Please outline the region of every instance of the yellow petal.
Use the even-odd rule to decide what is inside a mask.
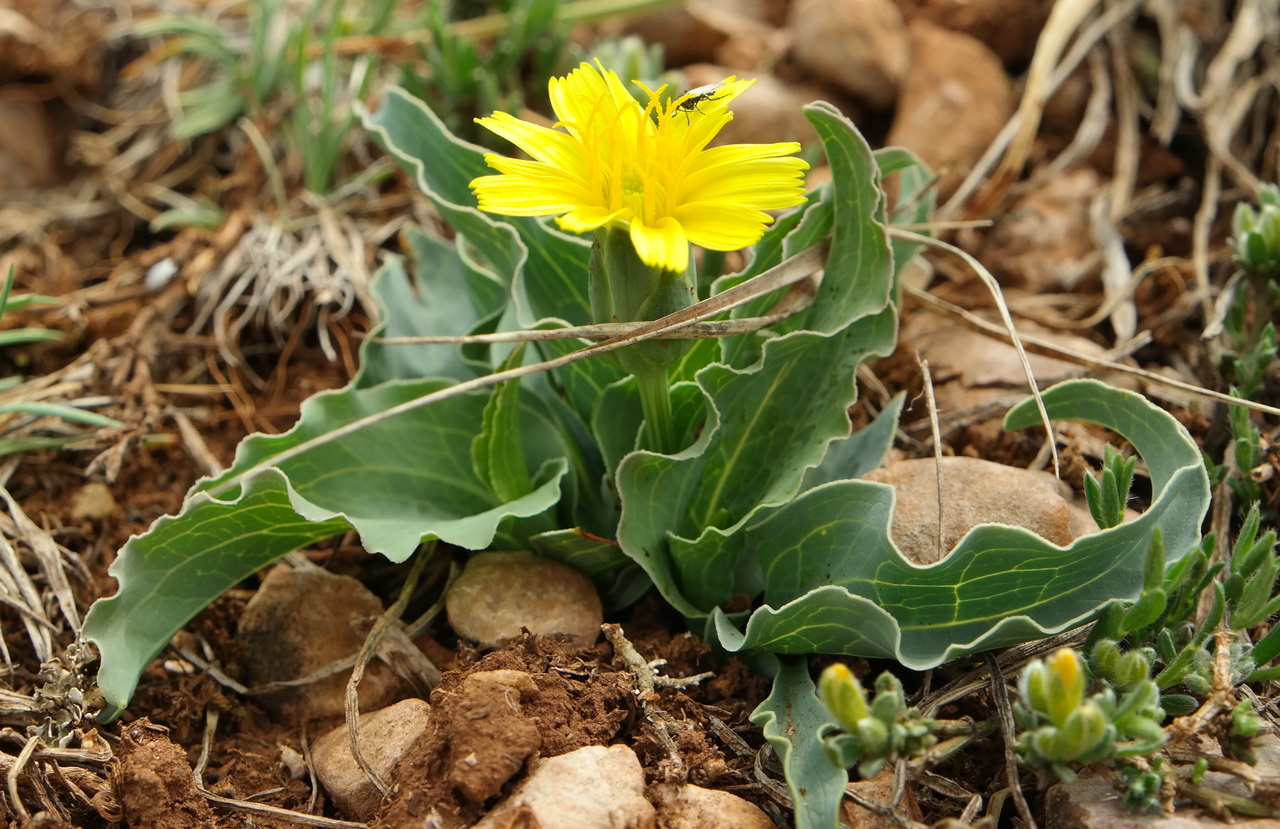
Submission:
[[[633,219],[631,223],[630,236],[638,256],[645,264],[674,271],[684,272],[688,267],[688,240],[680,223],[674,218],[668,216],[660,218],[652,227]]]
[[[476,119],[477,123],[494,133],[506,139],[538,161],[565,169],[579,172],[583,171],[582,146],[566,133],[521,120],[503,112],[495,112],[492,116]],[[487,162],[491,159],[486,155]]]
[[[572,232],[582,233],[595,230],[614,221],[627,221],[630,216],[630,210],[625,208],[620,210],[610,211],[603,208],[589,207],[576,207],[557,219],[557,223],[562,229]]]
[[[764,230],[774,220],[769,215],[760,211],[721,202],[702,202],[681,205],[675,217],[684,229],[690,241],[708,249],[724,251],[737,250],[757,242]]]

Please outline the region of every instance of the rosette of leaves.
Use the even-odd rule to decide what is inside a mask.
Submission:
[[[621,606],[651,587],[729,650],[784,654],[834,653],[892,658],[911,668],[927,668],[957,656],[1036,638],[1086,622],[1102,607],[1140,595],[1149,537],[1160,528],[1172,562],[1195,546],[1209,491],[1197,447],[1175,420],[1138,396],[1086,380],[1063,384],[1043,396],[1051,416],[1100,423],[1128,438],[1150,470],[1154,500],[1144,516],[1060,548],[1018,528],[979,526],[941,563],[923,568],[906,561],[889,537],[893,489],[857,478],[880,464],[891,443],[900,400],[860,433],[852,433],[847,411],[857,396],[853,376],[860,362],[894,349],[898,272],[917,248],[888,236],[887,224],[927,221],[929,172],[903,150],[872,152],[852,124],[828,104],[807,107],[833,171],[832,180],[765,233],[742,272],[715,282],[713,295],[733,288],[824,242],[831,246],[811,305],[762,333],[696,341],[672,371],[672,407],[681,450],[670,455],[636,449],[642,426],[634,381],[602,358],[572,362],[525,380],[494,385],[485,378],[509,356],[503,347],[365,344],[360,373],[350,386],[304,403],[298,427],[282,436],[248,438],[227,473],[196,485],[181,511],[125,545],[113,568],[121,592],[93,607],[84,632],[102,650],[101,688],[113,706],[125,705],[142,669],[188,619],[233,584],[300,546],[355,528],[368,549],[401,562],[426,538],[472,549],[524,547],[571,564],[591,576],[608,603]],[[582,325],[591,319],[585,276],[590,245],[540,219],[491,217],[476,210],[469,183],[487,170],[481,149],[454,138],[425,104],[394,88],[363,121],[377,141],[408,171],[456,232],[451,242],[412,230],[413,275],[396,259],[379,272],[375,289],[385,308],[382,336],[462,334]],[[834,725],[801,660],[779,659],[772,694],[756,714],[784,761],[800,827],[831,827],[847,775],[828,761],[820,739]],[[546,359],[584,349],[581,339],[536,342],[529,350]],[[759,317],[778,302],[783,288],[732,310],[733,318]],[[1006,418],[1010,429],[1036,424],[1035,407],[1023,404]],[[880,179],[898,175],[898,202],[888,204]],[[753,611],[731,614],[723,608],[745,596]]]

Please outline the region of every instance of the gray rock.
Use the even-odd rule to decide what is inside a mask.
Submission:
[[[664,829],[776,829],[775,824],[763,811],[745,799],[724,791],[706,789],[692,784],[677,786],[673,785],[658,787],[656,791],[659,823]]]
[[[351,752],[347,725],[345,724],[322,736],[314,745],[312,753],[317,778],[336,806],[348,816],[361,821],[372,820],[381,804],[381,794],[360,768]],[[383,709],[360,716],[361,752],[372,768],[386,781],[390,782],[396,769],[428,727],[431,707],[422,699],[410,698]]]
[[[910,61],[907,32],[904,18],[892,0],[797,0],[792,7],[790,21],[793,34],[793,55],[798,62],[821,79],[836,85],[869,106],[882,109],[892,106]]]
[[[1126,806],[1117,790],[1105,779],[1093,775],[1087,770],[1071,783],[1057,783],[1048,790],[1045,829],[1218,829],[1229,825],[1234,829],[1280,829],[1280,820],[1268,818],[1250,820],[1242,819],[1234,820],[1229,824],[1207,815],[1203,816],[1191,811],[1170,816],[1144,814]]]
[[[645,796],[644,774],[636,755],[628,746],[589,746],[542,761],[518,788],[476,825],[475,829],[505,829],[513,825],[526,825],[562,829],[654,829],[656,811]],[[527,824],[514,823],[522,818]]]
[[[601,601],[589,579],[580,572],[566,565],[525,552],[485,552],[473,555],[451,588],[446,600],[447,617],[454,631],[464,638],[485,646],[492,646],[519,635],[522,627],[539,634],[566,634],[580,645],[590,645],[598,638],[602,615]]]
[[[905,147],[917,153],[940,177],[938,187],[940,199],[950,197],[1010,118],[1015,104],[1012,86],[998,57],[980,41],[962,33],[950,31],[920,20],[909,25],[910,65],[902,79],[895,117],[885,144]]]
[[[358,653],[371,621],[383,613],[381,601],[356,580],[316,568],[296,569],[281,564],[268,573],[256,595],[248,602],[239,624],[237,638],[243,648],[246,677],[250,685],[302,678],[340,660]],[[345,670],[310,684],[269,693],[255,698],[276,716],[291,721],[342,716],[344,712],[345,689],[351,670]],[[386,665],[376,660],[368,666],[360,686],[360,710],[379,709],[414,693],[410,684],[395,675]]]
[[[969,457],[945,457],[939,477],[935,460],[927,458],[898,462],[867,474],[864,478],[894,486],[897,492],[892,527],[892,537],[905,556],[918,564],[930,564],[942,559],[972,527],[986,522],[1024,527],[1053,543],[1065,546],[1073,540],[1070,529],[1069,488],[1048,473],[1011,467]]]

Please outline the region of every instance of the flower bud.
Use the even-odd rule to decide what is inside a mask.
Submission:
[[[863,688],[846,665],[839,663],[828,666],[819,677],[819,696],[836,718],[843,730],[850,733],[855,733],[858,723],[867,718],[869,713]]]

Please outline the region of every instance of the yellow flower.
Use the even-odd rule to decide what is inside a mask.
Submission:
[[[808,164],[790,156],[800,149],[794,142],[759,145],[738,144],[707,148],[708,144],[733,116],[727,106],[755,81],[729,78],[724,83],[694,91],[663,103],[659,98],[665,87],[654,91],[638,82],[650,99],[642,108],[612,71],[584,63],[564,77],[550,79],[549,96],[561,129],[548,128],[499,112],[476,121],[524,150],[534,160],[520,160],[487,153],[484,160],[501,174],[479,177],[471,183],[482,211],[514,216],[556,216],[561,229],[580,233],[611,225],[627,227],[635,249],[644,264],[676,272],[687,269],[689,242],[718,251],[735,250],[755,243],[773,218],[763,211],[794,206],[804,202],[802,174]]]

